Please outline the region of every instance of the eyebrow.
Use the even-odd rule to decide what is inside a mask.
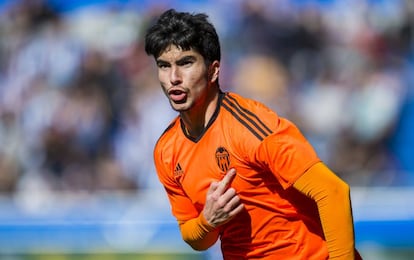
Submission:
[[[191,55],[187,55],[185,56],[175,62],[179,65],[182,64],[186,62],[192,61],[193,62],[197,60],[197,58],[195,56]]]
[[[186,55],[184,56],[174,62],[179,65],[188,61],[194,61],[198,59],[193,55]],[[171,63],[162,59],[159,58],[156,60],[157,64],[169,64]]]

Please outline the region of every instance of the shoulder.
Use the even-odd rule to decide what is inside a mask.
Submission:
[[[224,95],[223,101],[226,103],[231,104],[236,104],[240,106],[249,106],[257,104],[260,106],[260,105],[264,106],[265,105],[261,103],[252,99],[242,96],[239,94],[232,92],[226,92]]]
[[[277,129],[280,120],[278,114],[274,111],[269,108],[264,104],[255,100],[247,98],[235,93],[230,92],[226,92],[223,98],[222,107],[229,113],[229,117],[238,122],[240,126],[260,139],[262,139],[269,135]]]
[[[153,154],[153,158],[155,167],[159,176],[163,175],[168,174],[170,167],[171,163],[172,163],[171,159],[174,152],[174,143],[177,138],[177,128],[179,124],[178,118],[175,118],[168,126],[161,135],[156,143],[154,147]]]
[[[177,117],[173,119],[158,139],[156,143],[154,148],[154,152],[159,152],[161,148],[166,146],[168,143],[173,141],[174,140],[174,136],[177,134],[177,129],[179,125],[179,117]]]
[[[244,112],[248,114],[255,113],[259,116],[263,117],[269,115],[278,117],[278,116],[277,112],[271,109],[266,105],[263,103],[253,99],[248,98],[232,92],[226,92],[223,99],[223,105],[231,108],[234,110],[236,110]]]

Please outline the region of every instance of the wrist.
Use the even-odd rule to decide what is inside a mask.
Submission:
[[[208,232],[213,231],[216,227],[209,223],[207,219],[205,217],[203,213],[201,213],[198,218],[198,223],[199,225],[204,231]]]

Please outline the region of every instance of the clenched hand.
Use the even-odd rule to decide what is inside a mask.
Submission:
[[[216,227],[226,223],[236,216],[239,213],[243,210],[244,206],[240,201],[239,197],[236,193],[235,189],[229,186],[231,182],[236,175],[236,170],[232,168],[229,170],[221,181],[216,181],[211,183],[210,187],[207,193],[205,206],[203,212],[204,216],[208,223],[214,227]]]

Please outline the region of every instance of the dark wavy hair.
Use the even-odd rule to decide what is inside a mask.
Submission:
[[[171,9],[164,12],[154,24],[149,28],[145,36],[145,50],[147,54],[158,58],[167,47],[171,45],[175,45],[183,50],[194,50],[202,55],[208,64],[216,60],[220,61],[221,55],[219,39],[214,26],[208,20],[208,16],[202,13],[194,14],[186,12],[178,12],[173,9]]]

